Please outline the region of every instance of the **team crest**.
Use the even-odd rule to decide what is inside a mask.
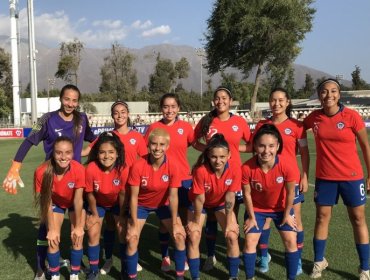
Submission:
[[[136,143],[136,139],[132,138],[129,140],[129,141],[131,145],[135,145]]]
[[[70,182],[67,184],[69,189],[73,189],[75,185],[75,183],[74,182]]]
[[[169,176],[167,175],[163,175],[162,177],[162,181],[167,182],[169,181]]]
[[[209,183],[205,183],[204,185],[205,193],[208,193],[210,191],[211,187]]]
[[[225,184],[226,186],[230,186],[231,185],[233,180],[231,179],[227,179],[226,181],[225,179]]]
[[[336,125],[339,130],[342,130],[344,128],[345,124],[342,122],[338,122],[337,125]]]
[[[276,182],[278,183],[282,183],[284,180],[285,179],[281,176],[280,176],[276,178]]]
[[[184,131],[182,128],[179,128],[178,130],[178,134],[183,135]]]
[[[238,131],[238,129],[239,129],[237,125],[234,125],[233,124],[232,129],[234,132]]]
[[[98,192],[100,188],[99,183],[96,181],[94,181],[93,184],[93,188],[95,192]]]
[[[115,186],[119,186],[120,182],[120,180],[119,179],[115,179],[114,178],[113,183]]]
[[[293,131],[289,128],[286,128],[284,131],[284,132],[286,135],[290,135],[292,132]]]

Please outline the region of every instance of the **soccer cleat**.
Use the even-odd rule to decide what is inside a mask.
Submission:
[[[269,255],[265,257],[262,256],[259,264],[258,270],[262,273],[267,273],[269,270],[269,260],[271,260],[271,255],[269,259]]]
[[[142,266],[138,263],[137,266],[137,272],[139,272],[143,270]]]
[[[202,270],[204,271],[208,271],[212,270],[217,263],[217,260],[215,256],[208,256],[203,266]]]
[[[187,271],[189,270],[189,267],[187,259],[185,262],[184,270]]]
[[[229,280],[238,280],[238,278],[236,277],[230,277]]]
[[[79,278],[78,274],[71,274],[70,276],[70,280],[79,280]]]
[[[364,270],[359,269],[359,280],[370,280],[369,270],[364,271]]]
[[[110,271],[113,265],[113,260],[114,259],[110,258],[106,260],[104,264],[100,270],[100,273],[103,275],[107,275]]]
[[[303,272],[302,265],[302,261],[303,260],[299,259],[298,264],[297,273],[296,274],[297,276],[302,274]]]
[[[60,275],[52,275],[51,278],[51,280],[60,280]]]
[[[324,257],[323,260],[319,262],[314,262],[314,265],[312,271],[310,275],[310,278],[317,279],[315,278],[320,278],[322,274],[322,271],[326,269],[328,267],[328,263],[326,259]]]
[[[260,256],[259,255],[256,259],[256,267],[258,268],[260,266],[261,260],[262,257]],[[271,261],[271,255],[268,253],[267,252],[268,263],[272,262]]]
[[[91,272],[87,274],[86,280],[97,280],[98,278],[98,272],[90,271]]]
[[[44,271],[41,275],[37,275],[36,273],[34,280],[46,280],[46,277]]]
[[[170,260],[169,256],[167,256],[162,259],[161,268],[162,271],[166,272],[170,271],[171,260]]]

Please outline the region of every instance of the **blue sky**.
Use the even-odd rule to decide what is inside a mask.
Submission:
[[[69,41],[76,37],[85,43],[86,47],[99,48],[109,48],[112,42],[117,41],[122,45],[131,48],[139,48],[149,45],[165,43],[202,47],[202,38],[207,26],[206,21],[210,16],[214,0],[68,0],[34,0],[35,32],[37,41],[50,47],[56,47],[61,41]],[[312,32],[307,34],[301,45],[302,51],[295,62],[304,65],[335,75],[343,75],[345,79],[351,79],[351,72],[355,69],[355,65],[360,66],[362,78],[370,83],[370,18],[368,14],[370,10],[370,1],[364,0],[349,1],[345,0],[318,0],[312,5],[317,9]],[[4,0],[0,2],[0,35],[9,35],[10,31],[9,23],[9,1]],[[20,33],[23,38],[27,38],[27,0],[18,0],[20,15]]]

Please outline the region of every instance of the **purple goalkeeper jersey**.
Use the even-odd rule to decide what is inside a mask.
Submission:
[[[59,114],[59,110],[44,114],[33,127],[28,137],[23,142],[18,150],[14,160],[18,162],[22,162],[28,151],[31,147],[33,145],[37,146],[42,140],[46,156],[45,159],[47,160],[51,157],[55,140],[60,136],[65,136],[70,138],[74,144],[74,155],[73,159],[79,162],[81,161],[81,153],[84,141],[92,142],[96,138],[91,130],[85,113],[80,113],[81,117],[81,123],[79,129],[79,135],[76,140],[73,129],[74,123],[73,121],[64,121]]]

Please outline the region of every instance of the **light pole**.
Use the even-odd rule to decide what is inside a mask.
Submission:
[[[47,90],[48,104],[48,112],[50,112],[50,85],[52,90],[55,83],[55,79],[51,78],[48,78],[48,86]]]
[[[196,49],[196,53],[200,58],[200,97],[202,101],[203,91],[203,80],[202,73],[203,65],[204,49],[202,48],[196,48],[195,51]]]

